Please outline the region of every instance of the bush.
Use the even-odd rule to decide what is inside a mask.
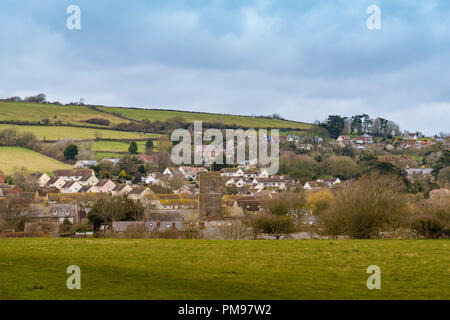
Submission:
[[[324,212],[322,220],[324,227],[326,233],[333,236],[342,235],[348,235],[354,238],[360,238],[364,239],[376,237],[383,231],[394,230],[405,222],[406,205],[405,189],[403,184],[397,177],[388,175],[383,175],[376,173],[371,173],[361,178],[357,181],[349,185],[345,185],[336,195],[326,212]]]
[[[23,132],[19,131],[15,128],[8,128],[0,131],[0,145],[7,146],[16,146],[31,149],[35,148],[36,145],[38,145],[38,141],[36,137],[33,133],[27,132]]]
[[[75,160],[78,154],[78,148],[75,144],[71,144],[67,146],[64,152],[64,156],[66,160]]]
[[[439,238],[447,236],[450,236],[450,199],[427,199],[417,203],[415,210],[416,214],[411,219],[411,228],[417,231],[420,236],[427,238]]]
[[[294,224],[292,220],[289,216],[279,216],[271,214],[264,215],[258,215],[257,217],[253,218],[250,224],[253,229],[255,239],[259,234],[263,233],[275,236],[277,240],[284,234],[288,234],[294,232],[295,228]]]
[[[106,119],[96,118],[92,118],[87,120],[84,122],[91,124],[95,124],[99,125],[108,126],[110,125],[110,121]]]

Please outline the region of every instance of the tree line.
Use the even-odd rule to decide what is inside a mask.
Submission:
[[[356,115],[349,117],[344,117],[337,115],[329,115],[327,119],[324,122],[316,121],[317,125],[325,129],[331,137],[335,139],[344,134],[346,135],[355,134],[359,135],[368,134],[378,137],[384,137],[382,138],[397,136],[401,134],[399,125],[390,120],[379,117],[372,119],[368,114],[364,114],[360,115]]]

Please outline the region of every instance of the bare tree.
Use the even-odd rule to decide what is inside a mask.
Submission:
[[[251,232],[248,226],[240,220],[234,221],[224,221],[221,225],[217,227],[216,234],[216,238],[223,240],[242,240],[247,239],[251,237]]]

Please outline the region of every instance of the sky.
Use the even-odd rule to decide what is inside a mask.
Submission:
[[[277,113],[289,119],[307,122],[324,119],[331,114],[346,116],[363,113],[392,120],[399,124],[402,130],[419,131],[429,135],[450,131],[450,2],[446,0],[310,0],[166,0],[162,1],[72,0],[2,0],[0,4],[0,98],[46,93],[48,100],[66,103],[82,99],[89,104],[151,108],[160,108],[251,115],[266,115]],[[79,5],[81,12],[81,29],[67,29],[66,22],[70,15],[65,11],[69,5]],[[381,30],[368,30],[366,23],[370,15],[366,11],[370,5],[378,5],[381,13]]]

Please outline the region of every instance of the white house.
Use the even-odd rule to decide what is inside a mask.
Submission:
[[[221,169],[221,176],[230,177],[243,177],[244,175],[244,171],[240,168],[225,168]]]
[[[78,189],[78,193],[98,193],[100,192],[99,188],[94,185],[84,185],[79,191]]]
[[[341,180],[337,177],[333,178],[320,178],[316,180],[316,182],[323,183],[325,183],[329,185],[330,187],[337,184],[341,183]]]
[[[286,185],[282,178],[280,177],[273,177],[271,178],[257,178],[253,180],[254,189],[275,188],[279,189],[284,190],[286,189]]]
[[[52,177],[47,183],[47,187],[52,188],[56,188],[60,190],[61,190],[63,186],[66,182],[67,181],[63,178],[61,177]]]
[[[62,193],[77,193],[82,187],[82,185],[77,181],[68,181],[63,185],[61,189],[60,189]]]
[[[96,185],[99,181],[99,179],[94,175],[87,175],[83,177],[78,181],[82,186],[92,186]]]
[[[90,169],[76,169],[74,170],[55,170],[54,173],[55,177],[60,177],[67,181],[79,181],[84,177],[89,175],[94,176],[95,176],[94,171]]]
[[[45,173],[33,173],[26,179],[31,182],[36,182],[40,188],[45,187],[50,180],[51,178]]]
[[[123,184],[116,186],[111,192],[112,196],[120,196],[126,194],[127,194],[132,191],[133,188],[128,184]]]
[[[263,169],[262,170],[258,176],[258,178],[269,178],[270,175],[269,174],[267,170]]]

